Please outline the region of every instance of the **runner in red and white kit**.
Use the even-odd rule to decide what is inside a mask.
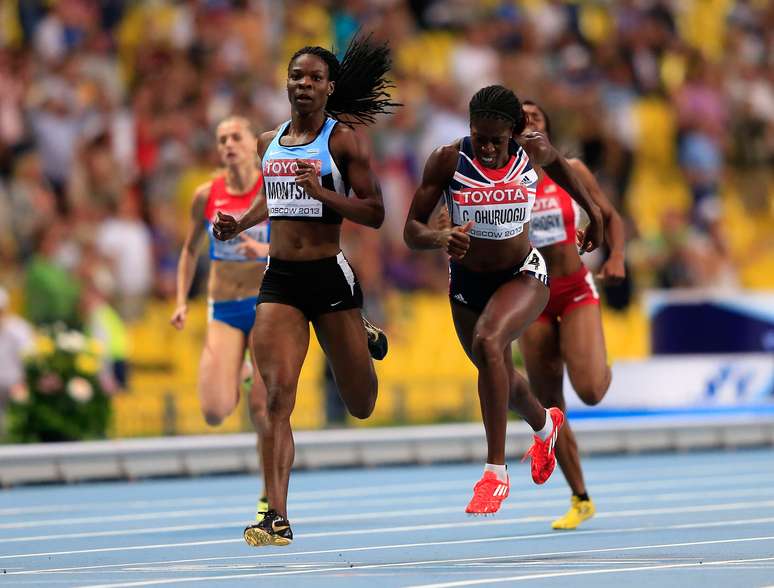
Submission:
[[[549,301],[538,320],[528,327],[519,342],[525,362],[531,388],[544,406],[565,409],[563,390],[563,373],[565,364],[573,387],[583,402],[593,406],[602,400],[610,384],[611,373],[607,360],[599,306],[599,297],[591,274],[582,263],[576,243],[576,234],[580,211],[570,196],[541,169],[536,167],[539,179],[530,228],[530,241],[545,258],[551,278]],[[593,515],[596,508],[587,493],[582,473],[576,440],[568,422],[559,433],[556,449],[557,460],[573,493],[570,510],[551,525],[556,529],[573,529]],[[610,250],[610,256],[601,269],[599,277],[609,283],[616,283],[624,278],[624,227],[621,219],[601,190],[588,168],[579,159],[570,159],[569,163],[601,211],[604,219],[605,239]],[[526,100],[523,107],[527,118],[526,130],[550,135],[550,121],[540,107]]]

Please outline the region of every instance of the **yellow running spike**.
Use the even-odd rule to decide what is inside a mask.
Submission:
[[[269,509],[268,500],[266,496],[262,496],[257,503],[256,510],[256,521],[258,522],[262,521],[266,513]]]
[[[576,528],[583,522],[593,517],[596,511],[594,504],[592,500],[581,500],[576,496],[571,496],[571,506],[564,516],[556,520],[552,524],[552,528],[556,530],[571,530]]]

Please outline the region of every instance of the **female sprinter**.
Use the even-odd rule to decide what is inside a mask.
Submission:
[[[557,407],[564,411],[563,374],[565,364],[572,385],[582,401],[589,405],[596,405],[603,398],[611,382],[611,372],[608,366],[597,291],[591,275],[581,261],[576,244],[576,210],[568,194],[537,167],[539,181],[530,226],[530,240],[545,258],[551,278],[549,302],[541,315],[524,333],[519,341],[532,390],[544,406]],[[573,493],[567,514],[552,523],[553,529],[573,529],[593,515],[596,508],[586,492],[575,436],[566,423],[560,432],[556,445],[557,460]],[[624,261],[624,227],[621,219],[601,190],[588,168],[579,159],[571,159],[569,163],[602,213],[610,256],[601,269],[599,277],[610,283],[620,282],[625,276]],[[537,104],[525,100],[526,130],[543,133],[550,138],[550,119]]]
[[[510,492],[505,463],[505,442],[509,394],[516,399],[516,408],[536,433],[530,450],[532,478],[538,485],[546,481],[555,467],[554,444],[565,417],[558,408],[545,409],[530,391],[527,383],[512,367],[511,344],[541,312],[549,299],[547,270],[541,254],[530,246],[527,230],[538,176],[530,164],[530,159],[548,171],[577,197],[591,219],[583,244],[588,251],[596,247],[602,234],[600,214],[569,169],[542,135],[535,133],[525,137],[521,148],[511,137],[525,128],[521,103],[513,92],[501,86],[489,86],[478,91],[469,102],[471,135],[434,151],[427,161],[422,180],[410,208],[404,232],[405,242],[413,249],[445,248],[450,256],[450,297],[453,320],[462,346],[478,370],[478,389],[488,448],[487,464],[465,512],[479,514],[496,512]],[[436,231],[428,226],[428,220],[441,195],[445,196],[453,227]]]
[[[384,211],[380,188],[371,169],[366,143],[350,126],[337,121],[368,123],[392,105],[385,91],[389,84],[384,76],[391,66],[387,46],[374,46],[368,38],[353,40],[340,63],[332,53],[320,47],[305,47],[296,52],[288,65],[287,92],[291,107],[291,119],[259,137],[258,152],[261,157],[266,200],[259,200],[239,219],[223,214],[216,224],[217,237],[227,239],[267,216],[267,210],[272,223],[270,258],[261,288],[253,336],[254,355],[268,391],[268,424],[274,443],[274,478],[267,486],[270,509],[262,521],[245,529],[244,538],[251,545],[288,545],[293,537],[287,514],[286,502],[294,449],[290,420],[295,401],[299,375],[308,349],[310,321],[331,367],[342,399],[352,415],[365,420],[373,411],[377,395],[377,379],[369,351],[369,339],[380,334],[361,319],[362,293],[354,272],[339,247],[342,218],[377,229],[383,223]]]
[[[200,361],[198,392],[202,411],[207,424],[217,426],[236,408],[239,398],[240,376],[255,315],[255,306],[264,271],[269,237],[269,222],[258,225],[249,230],[251,239],[263,245],[263,253],[257,258],[239,238],[225,242],[213,238],[211,225],[219,211],[240,214],[251,206],[262,186],[261,172],[255,163],[256,138],[247,120],[240,117],[230,117],[219,123],[216,132],[217,148],[226,173],[196,189],[192,206],[191,221],[179,261],[177,276],[177,306],[171,319],[172,325],[181,331],[184,327],[188,310],[187,297],[194,277],[196,261],[205,232],[210,238],[211,266],[208,285],[209,315],[205,344]],[[264,435],[266,428],[266,389],[255,369],[249,399],[251,417],[259,438],[259,448],[271,442]],[[261,518],[267,509],[265,490],[258,502],[257,519]]]

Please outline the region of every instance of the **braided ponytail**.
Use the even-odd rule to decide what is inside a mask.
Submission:
[[[395,86],[385,77],[391,66],[390,52],[387,43],[374,44],[370,35],[352,39],[340,63],[333,53],[319,46],[307,46],[297,51],[291,59],[290,64],[298,57],[305,54],[314,55],[323,60],[328,67],[330,81],[335,82],[334,91],[328,99],[325,110],[328,115],[337,120],[346,117],[345,122],[352,122],[356,124],[372,124],[377,114],[389,113],[390,109],[401,105],[391,101],[387,89]]]

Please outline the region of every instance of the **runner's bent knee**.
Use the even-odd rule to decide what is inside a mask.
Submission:
[[[496,334],[488,333],[484,333],[477,329],[473,336],[472,349],[473,361],[479,369],[490,366],[496,365],[502,362],[503,345],[500,339]]]
[[[372,414],[376,404],[378,389],[378,381],[374,372],[364,383],[354,381],[341,384],[339,389],[343,400],[348,410],[353,417],[360,419],[366,419]]]
[[[585,404],[592,406],[598,404],[605,396],[610,385],[611,379],[610,368],[606,366],[605,370],[600,374],[593,374],[586,376],[571,378],[574,390]]]

